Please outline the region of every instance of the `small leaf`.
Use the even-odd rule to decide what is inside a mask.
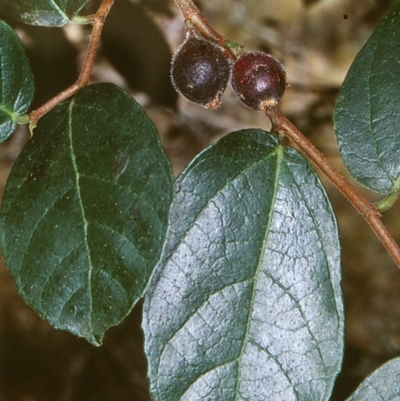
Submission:
[[[71,101],[63,103],[39,121],[32,140],[28,143],[15,163],[6,186],[0,218],[0,238],[3,255],[22,297],[55,327],[67,330],[97,345],[101,342],[104,333],[110,326],[118,324],[130,311],[145,290],[154,267],[159,259],[164,241],[173,191],[173,179],[169,163],[161,147],[155,127],[139,105],[125,92],[112,84],[98,84],[83,89]]]
[[[0,143],[4,142],[15,130],[17,125],[18,117],[24,115],[28,110],[32,102],[34,93],[34,86],[33,77],[27,56],[19,38],[10,26],[0,19],[0,117]]]
[[[347,401],[375,401],[379,400],[384,401],[400,401],[400,358],[396,358],[386,363],[363,381],[355,392]]]
[[[63,26],[87,4],[88,0],[4,0],[0,0],[0,10],[8,14],[17,20],[27,24],[51,27]]]
[[[340,369],[343,349],[343,309],[340,286],[340,263],[337,225],[329,203],[317,176],[303,157],[295,149],[281,147],[275,137],[260,130],[243,130],[228,135],[199,155],[177,180],[175,200],[172,207],[168,240],[160,263],[157,267],[145,299],[143,327],[145,334],[145,348],[149,362],[148,374],[151,382],[151,391],[155,401],[184,401],[328,400],[334,380]]]
[[[400,100],[400,0],[395,0],[385,17],[355,59],[347,75],[338,98],[334,118],[336,132],[342,157],[346,165],[355,179],[368,188],[382,194],[388,194],[399,189],[400,185],[400,110],[399,106]]]

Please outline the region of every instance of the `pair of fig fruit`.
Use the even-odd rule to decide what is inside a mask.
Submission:
[[[193,28],[189,28],[184,41],[177,50],[172,58],[171,73],[172,81],[177,91],[190,101],[210,109],[217,109],[220,105],[220,99],[230,80],[234,93],[244,105],[256,110],[262,110],[276,106],[282,97],[286,88],[286,74],[283,65],[274,57],[266,53],[258,51],[242,53],[235,61],[233,65],[225,49],[218,45],[199,37]]]

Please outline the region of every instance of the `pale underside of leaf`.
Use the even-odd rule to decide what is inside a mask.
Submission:
[[[222,162],[237,171],[209,191],[200,183],[212,183],[213,168],[216,182],[225,171],[212,150],[201,155],[177,182],[177,195],[171,217],[170,237],[145,302],[144,326],[152,392],[155,399],[160,401],[185,400],[324,400],[329,398],[334,379],[339,370],[342,352],[343,313],[340,289],[339,248],[335,221],[325,195],[315,175],[305,161],[293,151],[281,148],[262,133],[250,130],[233,136],[245,150],[250,143],[250,156],[238,147],[231,157],[224,155]],[[173,220],[174,216],[192,222],[182,229],[180,223]],[[231,139],[225,139],[214,148],[215,152]],[[238,168],[240,157],[249,159]],[[200,188],[196,191],[192,182],[197,182]],[[323,230],[317,221],[317,217],[323,221]]]
[[[347,401],[400,401],[400,358],[396,358],[386,363],[363,381],[355,392]]]
[[[34,1],[28,0],[21,0],[17,1],[13,0],[3,0],[0,4],[2,10],[11,15],[15,18],[27,24],[34,25],[52,27],[59,27],[65,25],[69,20],[72,17],[82,9],[89,0],[59,0],[61,1],[49,0]]]

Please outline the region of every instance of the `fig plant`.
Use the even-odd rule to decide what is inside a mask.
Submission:
[[[172,59],[171,74],[172,81],[177,91],[187,99],[206,108],[213,109],[217,109],[220,105],[220,99],[228,84],[231,74],[231,64],[223,48],[209,41],[199,38],[193,29],[188,29],[186,35],[186,39],[177,50]]]
[[[400,50],[400,0],[395,0],[386,16],[357,57],[344,82],[335,110],[335,127],[342,157],[356,181],[386,198],[376,206],[363,197],[281,113],[277,107],[286,87],[285,69],[275,57],[261,52],[240,52],[240,48],[214,30],[191,0],[175,0],[183,15],[186,38],[173,59],[171,75],[176,88],[187,100],[215,110],[229,81],[242,103],[265,114],[272,122],[272,132],[248,128],[228,134],[198,155],[175,181],[152,120],[129,94],[111,83],[88,84],[102,29],[114,0],[103,0],[95,15],[77,15],[89,0],[56,2],[48,0],[0,0],[0,9],[24,23],[52,27],[72,22],[93,25],[86,59],[77,82],[37,109],[29,112],[34,92],[34,82],[27,57],[18,36],[6,22],[0,21],[0,138],[4,143],[14,132],[17,124],[30,124],[32,137],[14,164],[5,189],[0,214],[0,245],[6,264],[23,299],[54,327],[66,330],[99,346],[107,329],[121,322],[144,295],[143,324],[151,394],[155,401],[188,400],[328,400],[343,359],[344,313],[341,288],[340,249],[337,225],[329,199],[310,161],[323,171],[367,221],[399,267],[400,250],[381,221],[381,212],[394,203],[400,186],[398,99]],[[394,359],[367,378],[348,400],[399,399],[399,359]],[[297,146],[299,151],[281,141],[282,134]]]
[[[277,59],[270,55],[262,52],[244,52],[236,61],[233,67],[231,84],[234,91],[237,96],[242,103],[251,108],[257,110],[262,110],[277,106],[285,91],[287,83],[286,80],[286,73],[283,66]]]

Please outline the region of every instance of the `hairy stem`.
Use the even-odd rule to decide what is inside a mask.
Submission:
[[[31,122],[31,127],[35,127],[36,123],[41,117],[63,101],[65,100],[74,94],[80,89],[88,84],[92,68],[96,55],[104,22],[115,0],[103,0],[103,1],[97,12],[90,18],[93,27],[88,48],[83,66],[78,79],[75,83],[65,90],[60,93],[36,110],[30,113],[29,118]]]
[[[281,113],[278,108],[275,107],[263,110],[272,122],[274,132],[282,134],[289,138],[293,143],[297,145],[301,152],[317,166],[350,202],[362,216],[370,226],[387,250],[400,269],[400,249],[387,229],[381,221],[381,215],[376,205],[372,203],[359,193],[346,178],[342,176],[339,172],[321,152],[294,126]]]
[[[234,61],[236,58],[235,54],[229,48],[227,44],[228,40],[223,36],[218,33],[208,22],[197,7],[192,0],[175,0],[176,5],[180,8],[184,19],[191,22],[192,24],[197,30],[204,38],[220,45],[224,47],[227,54]]]

